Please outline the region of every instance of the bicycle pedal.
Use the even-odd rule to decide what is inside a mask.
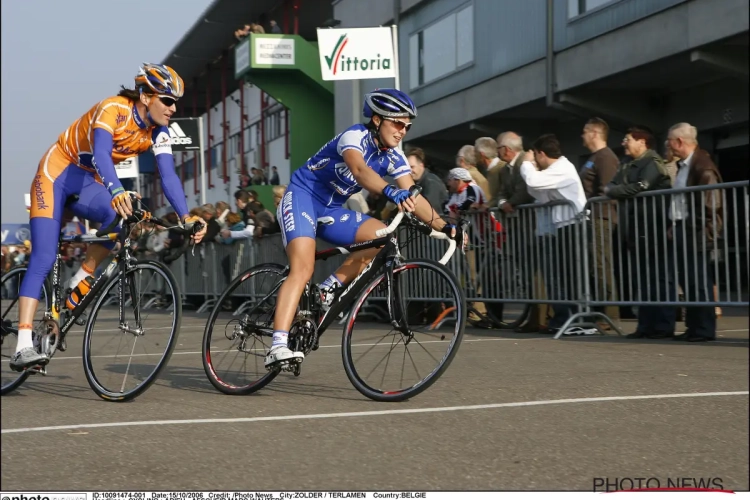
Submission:
[[[57,350],[61,352],[65,352],[67,349],[67,343],[65,339],[62,339],[58,344]]]
[[[81,326],[85,325],[87,319],[87,315],[86,313],[82,313],[75,321],[75,324]]]
[[[40,375],[45,376],[47,375],[46,366],[38,365],[36,365],[36,366],[28,368],[27,371],[31,374],[33,375],[38,374],[42,374]]]

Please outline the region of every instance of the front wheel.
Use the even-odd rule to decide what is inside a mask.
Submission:
[[[85,329],[83,345],[84,371],[91,388],[102,399],[119,402],[129,401],[140,395],[153,384],[167,364],[176,345],[181,321],[182,303],[178,286],[172,272],[159,261],[139,261],[128,269],[124,276],[120,270],[103,288],[97,297]],[[173,304],[171,309],[146,309],[145,304],[155,297],[162,299],[162,303]],[[116,307],[103,305],[110,297],[110,291],[118,294],[121,300]],[[120,296],[120,286],[125,287]]]
[[[411,260],[394,269],[392,310],[390,320],[394,320],[400,327],[393,327],[392,321],[386,327],[381,323],[368,323],[358,318],[366,302],[374,303],[379,302],[387,309],[388,286],[385,273],[379,274],[368,284],[355,301],[343,332],[342,353],[344,368],[349,380],[360,393],[373,400],[388,402],[402,401],[415,396],[427,389],[443,374],[455,356],[464,333],[467,312],[465,296],[455,276],[446,266],[432,260]]]

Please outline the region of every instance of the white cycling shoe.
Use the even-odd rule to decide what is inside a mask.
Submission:
[[[265,367],[268,369],[272,368],[279,364],[292,362],[301,364],[304,359],[304,354],[301,352],[294,352],[285,346],[275,346],[277,347],[272,347],[265,358]]]

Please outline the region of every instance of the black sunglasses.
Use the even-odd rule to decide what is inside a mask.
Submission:
[[[174,105],[176,105],[177,101],[176,99],[170,97],[160,96],[159,99],[165,106],[170,107]]]

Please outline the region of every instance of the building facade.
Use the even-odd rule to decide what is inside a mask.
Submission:
[[[434,164],[448,168],[459,148],[481,136],[494,136],[505,130],[518,131],[528,142],[544,132],[558,133],[566,155],[576,164],[586,155],[580,140],[582,125],[589,116],[602,116],[612,127],[610,146],[617,148],[628,125],[648,125],[662,139],[670,125],[685,120],[699,128],[701,145],[714,154],[726,179],[745,175],[748,152],[748,4],[747,0],[460,0],[405,0],[373,3],[354,0],[334,1],[334,15],[344,28],[398,23],[401,88],[412,95],[419,107],[419,116],[405,144],[423,147]],[[360,115],[361,95],[371,88],[393,84],[393,80],[336,82],[336,128],[341,130]]]

